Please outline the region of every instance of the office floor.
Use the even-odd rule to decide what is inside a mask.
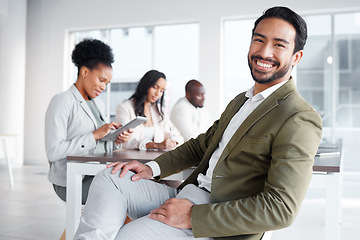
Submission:
[[[0,240],[58,240],[65,228],[66,211],[65,204],[61,202],[55,194],[50,183],[47,180],[47,165],[41,166],[25,166],[21,168],[14,169],[14,174],[15,186],[11,189],[9,188],[7,174],[5,167],[0,165]],[[313,190],[309,190],[308,194],[303,204],[301,212],[293,225],[289,228],[273,232],[272,240],[319,240],[324,239],[325,221],[324,215],[325,209],[324,192]],[[358,238],[358,230],[360,226],[360,173],[349,173],[344,173],[342,209],[343,209],[343,218],[340,235],[340,240],[352,240]]]

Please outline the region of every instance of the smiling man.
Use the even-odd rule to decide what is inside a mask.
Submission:
[[[291,76],[291,69],[301,61],[307,36],[306,23],[298,14],[285,7],[274,7],[269,9],[255,22],[248,57],[249,67],[255,83],[253,87],[246,92],[240,94],[231,101],[221,116],[206,133],[188,141],[174,150],[166,153],[146,165],[134,161],[126,163],[116,163],[109,165],[110,169],[100,172],[94,179],[82,218],[75,239],[232,239],[256,240],[261,239],[265,231],[287,227],[293,222],[299,210],[311,179],[313,162],[321,138],[322,128],[322,121],[319,115],[300,95]],[[197,166],[193,173],[176,189],[145,179],[161,179],[192,166]],[[132,222],[123,226],[126,214],[133,218]]]

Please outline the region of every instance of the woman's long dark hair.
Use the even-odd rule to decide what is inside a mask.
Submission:
[[[166,79],[166,78],[165,74],[156,70],[150,70],[141,78],[136,88],[136,89],[135,93],[128,99],[131,99],[135,101],[135,112],[136,116],[145,116],[144,113],[145,100],[147,99],[148,94],[148,90],[155,85],[159,78],[163,78]],[[163,107],[163,102],[165,91],[164,92],[162,96],[157,102],[151,104],[156,105],[156,109],[162,119],[164,118],[164,114],[162,109]],[[160,106],[157,105],[159,102]]]

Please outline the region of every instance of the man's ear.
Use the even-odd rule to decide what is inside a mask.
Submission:
[[[293,61],[292,66],[294,66],[298,65],[300,61],[303,56],[303,50],[300,50],[296,52],[293,56]]]
[[[186,95],[185,95],[188,100],[192,99],[191,98],[191,96],[189,92],[186,92]]]

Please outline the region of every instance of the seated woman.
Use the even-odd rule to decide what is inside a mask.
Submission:
[[[149,149],[170,150],[183,143],[183,138],[178,130],[173,125],[167,116],[165,116],[162,109],[163,105],[164,92],[166,87],[166,78],[164,74],[156,70],[150,70],[141,79],[138,84],[135,93],[127,100],[119,104],[116,109],[116,122],[122,124],[126,124],[137,116],[144,116],[148,118],[147,122],[135,128],[128,142],[124,143],[122,147],[129,149],[137,149],[144,150]]]
[[[48,107],[45,118],[45,140],[46,152],[50,166],[48,178],[53,185],[55,192],[62,200],[66,201],[66,157],[69,155],[76,155],[95,152],[102,153],[111,151],[120,147],[120,143],[124,143],[129,139],[130,131],[120,134],[115,142],[105,142],[100,140],[109,133],[111,129],[116,129],[121,126],[117,122],[106,123],[103,102],[97,97],[105,90],[106,86],[112,78],[112,72],[113,54],[111,48],[99,40],[90,39],[86,39],[76,45],[72,53],[72,61],[78,69],[78,74],[76,82],[68,90],[53,97]],[[94,176],[86,176],[83,178],[82,197],[82,204],[86,201],[90,184]]]

